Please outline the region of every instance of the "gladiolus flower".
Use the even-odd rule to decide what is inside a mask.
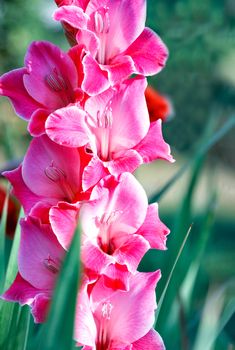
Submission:
[[[153,75],[157,73],[164,67],[168,54],[167,48],[159,37],[150,28],[145,28],[146,10],[146,1],[140,0],[100,0],[100,1],[76,2],[69,6],[61,6],[55,13],[55,19],[69,26],[68,32],[71,34],[71,27],[77,30],[76,39],[78,44],[84,48],[84,56],[82,61],[84,68],[84,79],[82,85],[82,89],[89,95],[95,95],[104,91],[110,87],[120,83],[132,74]]]
[[[62,51],[56,46],[48,42],[33,42],[29,47],[28,51],[25,58],[25,67],[11,71],[0,77],[0,94],[9,97],[17,114],[21,117],[29,122],[28,129],[33,136],[37,136],[43,134],[45,121],[48,115],[55,110],[66,106],[72,103],[79,102],[83,96],[83,94],[79,86],[79,75],[83,74],[77,70],[78,65],[74,63],[70,56]]]

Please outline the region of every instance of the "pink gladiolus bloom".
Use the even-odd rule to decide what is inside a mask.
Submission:
[[[79,45],[84,48],[84,56],[82,61],[84,68],[84,79],[82,84],[82,88],[88,95],[95,95],[119,83],[128,78],[131,74],[152,75],[156,74],[164,67],[168,54],[168,50],[160,38],[150,28],[145,28],[146,12],[146,1],[140,0],[102,0],[96,1],[92,0],[87,3],[87,1],[81,3],[80,1],[59,2],[60,7],[55,13],[55,19],[67,25],[70,38],[70,42],[74,42],[72,37],[76,32],[70,28],[77,29],[76,40]],[[72,4],[69,6],[61,6],[61,4]]]
[[[25,58],[25,67],[11,71],[0,77],[0,94],[9,97],[17,114],[24,119],[30,121],[28,128],[30,132],[34,137],[44,133],[44,126],[47,116],[53,111],[81,100],[83,94],[79,86],[82,73],[78,71],[80,66],[72,60],[70,56],[62,51],[56,46],[48,42],[33,42],[29,47],[28,51]],[[71,56],[73,56],[74,47]]]
[[[114,286],[119,280],[119,288],[128,288],[127,271],[135,272],[143,256],[150,248],[165,249],[166,236],[169,232],[166,226],[162,223],[158,217],[157,205],[152,205],[148,206],[147,197],[143,188],[133,176],[128,173],[124,173],[116,179],[112,176],[108,176],[101,180],[99,184],[93,188],[89,201],[81,205],[79,216],[82,230],[82,241],[81,258],[85,268],[86,269],[96,274],[104,274],[107,278],[108,283],[112,284],[110,274],[115,274]],[[50,221],[53,229],[61,245],[66,249],[68,249],[76,225],[78,209],[75,205],[64,205],[59,203],[50,210]]]
[[[18,264],[19,272],[15,280],[9,289],[3,294],[2,298],[8,301],[16,301],[23,305],[27,304],[31,306],[35,322],[44,322],[49,303],[60,267],[61,262],[64,256],[65,251],[58,241],[51,229],[50,225],[41,224],[40,220],[30,217],[28,217],[21,221],[21,238],[18,259]]]
[[[88,295],[85,285],[79,295],[76,314],[75,333],[75,340],[87,350],[114,350],[118,349],[123,350],[132,349],[139,350],[141,345],[141,350],[148,350],[152,349],[161,350],[165,348],[160,336],[156,332],[151,329],[154,321],[154,310],[156,309],[155,290],[156,285],[160,277],[160,270],[149,273],[137,273],[130,278],[130,287],[129,291],[114,290],[106,287],[102,276]]]
[[[74,202],[88,198],[90,194],[83,194],[81,187],[81,176],[88,157],[86,153],[81,149],[70,149],[66,147],[60,146],[53,142],[46,135],[33,139],[26,154],[21,166],[13,171],[5,172],[4,175],[13,185],[13,192],[20,201],[27,215],[35,205],[42,207],[49,208],[53,205],[56,205],[59,201]]]
[[[137,78],[128,80],[117,90],[112,88],[97,96],[89,98],[85,104],[85,111],[74,106],[60,109],[50,115],[46,123],[46,131],[49,137],[54,141],[62,145],[70,147],[78,147],[85,146],[94,155],[88,166],[84,169],[83,180],[83,189],[86,190],[90,187],[95,185],[100,179],[109,173],[114,175],[118,175],[125,171],[132,172],[141,164],[159,158],[165,159],[171,161],[170,149],[163,139],[161,131],[161,120],[150,125],[149,117],[144,94],[146,86],[146,78]]]

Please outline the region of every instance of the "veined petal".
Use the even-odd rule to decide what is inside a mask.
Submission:
[[[129,55],[135,63],[136,71],[137,74],[148,75],[152,75],[156,74],[161,71],[165,64],[168,57],[168,49],[158,35],[148,28],[145,28],[138,38],[132,43],[124,53],[125,55]]]
[[[89,139],[87,135],[87,131],[86,126],[84,120],[86,114],[87,113],[75,106],[68,107],[62,108],[49,115],[45,126],[47,135],[55,142],[61,145],[69,147],[80,147],[85,145],[88,143]]]

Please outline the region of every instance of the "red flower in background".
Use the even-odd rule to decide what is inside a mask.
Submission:
[[[149,85],[148,86],[145,91],[145,96],[149,113],[151,123],[152,122],[161,119],[164,123],[173,113],[173,111],[172,106],[170,100],[166,97],[158,93],[154,88]]]
[[[9,238],[13,238],[15,231],[18,217],[19,213],[20,207],[19,203],[10,195],[9,197],[8,206],[7,222],[6,233],[7,234]],[[4,187],[0,186],[0,220],[1,218],[5,200],[6,196],[7,195],[6,190]]]

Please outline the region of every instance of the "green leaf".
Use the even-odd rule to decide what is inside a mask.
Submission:
[[[199,328],[195,341],[193,348],[193,350],[199,350],[203,349],[208,350],[212,349],[219,334],[235,312],[235,299],[230,300],[226,307],[224,309],[226,290],[230,285],[230,281],[219,288],[213,291],[209,289],[209,291],[203,311]]]
[[[173,265],[169,275],[168,277],[164,288],[158,303],[158,305],[155,316],[155,320],[154,327],[155,327],[158,317],[159,314],[165,297],[168,287],[175,269],[178,261],[180,257],[185,245],[191,231],[192,227],[193,226],[190,226],[187,232],[179,250]]]
[[[14,322],[13,320],[16,315],[15,314],[18,305],[0,300],[0,345],[4,344],[6,340],[10,338],[9,333],[14,326]],[[21,212],[17,225],[12,246],[9,260],[5,279],[4,284],[4,291],[8,288],[13,281],[17,273],[17,261],[18,249],[20,237],[20,227],[19,222],[20,218],[23,213]],[[16,323],[15,326],[16,328]]]
[[[186,163],[159,191],[152,196],[150,197],[149,202],[152,203],[158,202],[162,196],[166,193],[177,180],[181,178],[181,177],[192,165],[197,159],[202,157],[205,156],[208,151],[219,141],[234,127],[235,127],[235,115],[228,119],[228,120],[221,129],[218,130],[212,137],[199,147]]]
[[[4,204],[2,214],[0,225],[0,292],[1,294],[4,286],[5,278],[5,244],[6,226],[7,220],[8,204],[9,196],[9,192],[8,190],[7,195]]]
[[[23,216],[24,216],[23,209],[21,209],[20,213],[14,236],[13,245],[12,243],[11,251],[8,263],[5,280],[4,286],[4,290],[7,290],[10,286],[14,280],[17,274],[18,270],[18,252],[20,240],[20,221]]]
[[[43,325],[42,325],[37,338],[36,343],[32,348],[34,349],[53,350],[61,350],[70,349],[73,345],[73,334],[75,311],[79,283],[80,273],[80,230],[77,228],[69,250],[66,256],[59,275],[47,322]]]

